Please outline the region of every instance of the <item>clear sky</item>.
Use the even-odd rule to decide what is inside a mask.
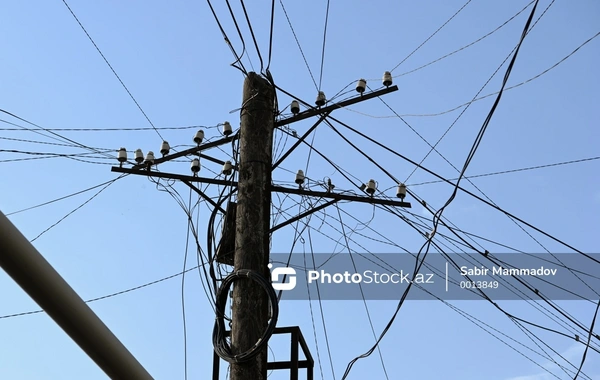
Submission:
[[[0,113],[0,210],[6,215],[117,179],[110,170],[119,148],[153,150],[157,157],[162,137],[179,151],[193,145],[192,136],[201,125],[208,140],[221,137],[217,125],[227,120],[237,130],[244,75],[230,65],[235,59],[224,40],[206,1],[68,1],[69,6],[137,102],[138,107],[62,1],[5,2],[0,13],[0,108],[37,125]],[[330,1],[325,48],[323,40],[327,1],[276,1],[269,70],[279,87],[312,104],[319,88],[330,98],[343,91],[339,99],[354,95],[356,79],[366,78],[371,89],[380,88],[383,71],[392,70],[399,90],[382,98],[391,109],[375,98],[331,115],[406,157],[423,165],[447,179],[455,179],[481,127],[496,96],[466,102],[499,91],[508,61],[487,82],[517,44],[533,5],[528,1]],[[600,3],[593,0],[540,0],[534,16],[534,26],[525,38],[503,95],[466,175],[494,174],[461,181],[461,186],[587,254],[600,252],[597,233],[600,220],[599,138],[600,38],[591,39],[600,32]],[[581,361],[584,345],[575,341],[573,323],[560,316],[553,321],[524,300],[501,303],[512,314],[564,333],[572,338],[529,326],[533,338],[486,301],[407,301],[376,352],[355,364],[347,379],[395,379],[528,380],[571,379]],[[120,178],[79,209],[104,186],[37,208],[13,214],[9,218],[86,301],[136,287],[182,272],[186,248],[187,216],[174,198],[141,175]],[[185,275],[184,293],[187,340],[185,346],[182,306],[182,276],[89,304],[156,379],[211,378],[213,312],[197,270]],[[104,373],[44,313],[10,316],[39,308],[4,272],[0,272],[0,379],[106,379]],[[350,301],[284,301],[278,326],[300,326],[315,359],[315,379],[341,379],[348,362],[371,347],[397,307],[396,301],[367,301]],[[341,203],[314,215],[293,249],[294,253],[314,252],[417,252],[425,241],[423,233],[431,229],[431,214],[410,195],[412,208],[406,218],[424,225],[416,230],[400,218],[372,205]],[[460,191],[443,215],[459,229],[486,239],[473,238],[480,248],[494,252],[565,253],[574,251]],[[436,211],[451,197],[452,185],[430,182],[437,178],[376,145],[334,122],[334,127]],[[375,179],[382,196],[395,197],[395,182],[324,124],[308,140],[357,183]],[[340,191],[358,189],[318,154],[302,145],[273,174],[274,182],[293,187],[294,172],[303,168],[315,191],[328,176]],[[271,1],[245,1],[264,67],[268,65]],[[247,49],[241,61],[248,71],[261,71],[261,63],[239,2],[230,1]],[[225,2],[214,0],[215,11],[236,52],[242,54],[242,44]],[[308,199],[273,197],[278,223],[309,207]],[[596,304],[584,301],[557,302],[575,319],[589,327]],[[273,234],[272,252],[291,252],[296,223]],[[600,354],[590,349],[580,379],[600,379]],[[205,249],[209,205],[204,201],[194,210],[201,246]],[[286,360],[290,348],[282,338],[274,338],[271,345],[275,360]],[[293,143],[294,138],[277,131],[275,138],[278,157]],[[189,174],[189,159],[162,166],[161,171]],[[203,160],[202,176],[216,177],[221,167]],[[437,236],[447,252],[473,251]],[[220,160],[231,156],[231,145],[209,151]],[[288,126],[302,135],[315,121],[307,120]],[[290,97],[278,92],[279,109],[289,114]],[[174,184],[185,206],[191,193],[183,184]],[[191,238],[186,269],[197,265]],[[282,2],[304,55],[304,60],[284,12]],[[222,189],[212,186],[205,190],[212,197]],[[285,379],[288,373],[273,373],[269,379]],[[434,153],[427,154],[443,135]]]

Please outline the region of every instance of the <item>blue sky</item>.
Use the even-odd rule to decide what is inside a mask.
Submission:
[[[244,75],[230,65],[234,60],[205,1],[120,1],[92,2],[70,0],[68,4],[151,122],[143,115],[62,1],[9,2],[1,12],[0,108],[62,136],[53,135],[3,113],[0,117],[0,210],[6,215],[118,178],[109,168],[117,162],[96,153],[71,159],[30,153],[87,154],[89,150],[70,146],[72,141],[105,151],[114,158],[119,147],[158,152],[162,140],[149,122],[178,150],[190,147],[194,132],[202,125],[209,140],[221,137],[217,125],[227,120],[237,129]],[[382,98],[395,112],[376,98],[333,113],[336,118],[418,163],[442,135],[436,150],[422,164],[445,178],[456,179],[460,170],[495,97],[474,101],[456,121],[467,102],[499,90],[507,64],[482,88],[518,42],[532,5],[527,1],[495,2],[472,0],[430,40],[426,40],[466,3],[462,1],[421,1],[331,2],[321,76],[322,44],[327,3],[282,1],[315,81],[311,77],[279,1],[275,1],[275,17],[270,70],[277,86],[312,104],[319,86],[329,96],[352,89],[357,79],[365,78],[372,89],[380,88],[383,71],[392,69],[399,90]],[[460,185],[587,254],[600,252],[596,231],[600,221],[599,138],[599,37],[571,53],[599,32],[600,3],[594,1],[541,0],[533,20],[542,16],[524,40],[507,86],[497,110],[465,175],[470,176],[582,160],[574,163],[463,180]],[[511,321],[485,301],[455,301],[450,304],[481,321],[496,338],[442,302],[407,301],[376,353],[356,364],[347,379],[387,378],[524,380],[571,379],[573,369],[559,355],[578,367],[584,346],[556,334],[532,329],[548,346],[532,340]],[[140,175],[121,178],[33,242],[35,246],[84,299],[92,299],[141,285],[182,272],[187,232],[187,216],[171,196]],[[182,317],[182,276],[89,304],[156,379],[183,379],[186,371]],[[44,313],[0,318],[0,377],[8,379],[103,379],[107,377]],[[278,326],[300,326],[316,359],[315,379],[340,379],[349,361],[371,348],[374,339],[363,301],[322,301],[328,348],[318,301],[283,301]],[[573,252],[529,227],[520,228],[506,216],[461,191],[443,215],[462,230],[491,240],[475,240],[491,252],[508,251],[494,241],[524,252]],[[417,252],[425,238],[399,218],[367,204],[339,204],[351,251],[362,252]],[[212,331],[214,316],[197,271],[186,274],[184,291],[187,337],[187,378],[208,379],[212,369]],[[336,128],[434,209],[440,208],[452,193],[452,187],[442,183],[421,184],[436,178],[407,162],[336,124]],[[376,180],[383,196],[395,197],[395,183],[326,126],[318,126],[312,145],[359,181]],[[303,169],[314,184],[329,177],[339,190],[357,190],[337,170],[303,145],[272,174],[275,182],[292,187],[295,171]],[[101,187],[51,204],[8,216],[27,238],[32,239],[93,196]],[[294,246],[296,255],[312,246],[316,252],[347,251],[336,207],[307,220],[310,228]],[[5,273],[0,272],[0,317],[39,309]],[[269,49],[270,1],[245,2],[265,66]],[[231,2],[247,46],[242,62],[248,71],[260,71],[260,62],[239,2]],[[550,321],[525,300],[502,303],[514,314],[566,332],[571,326]],[[378,336],[396,308],[397,302],[368,301],[368,311]],[[589,326],[596,306],[587,301],[557,302],[576,319]],[[243,48],[225,3],[214,1],[215,10],[236,51]],[[294,224],[272,235],[272,252],[290,252],[294,238]],[[307,199],[274,197],[274,205],[288,210],[276,220],[289,218],[308,206]],[[583,372],[591,379],[600,379],[599,353],[590,350]],[[209,207],[204,201],[197,209],[200,241],[204,246]],[[412,197],[411,221],[422,217],[431,227],[431,215]],[[287,342],[275,337],[271,343],[276,360],[286,360]],[[162,171],[189,174],[189,160],[162,166]],[[220,167],[204,161],[201,175],[214,178]],[[278,156],[294,141],[278,131]],[[310,128],[313,119],[289,125],[300,134]],[[177,183],[174,187],[187,205],[190,189]],[[226,160],[232,149],[226,146],[209,154]],[[481,41],[469,45],[499,27],[529,4],[528,8]],[[281,110],[292,100],[279,93]],[[378,233],[398,246],[377,242]],[[197,264],[190,249],[187,268]],[[284,379],[286,373],[273,373],[269,379]],[[210,186],[206,192],[215,197],[219,189]]]

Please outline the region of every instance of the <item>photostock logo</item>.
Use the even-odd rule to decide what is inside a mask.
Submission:
[[[272,269],[271,274],[272,285],[275,290],[291,290],[295,288],[296,284],[296,273],[295,269],[287,267],[279,267]],[[285,276],[287,275],[287,278],[289,278],[289,282],[280,283],[279,277],[280,275]],[[270,269],[274,266],[270,262],[267,267]]]

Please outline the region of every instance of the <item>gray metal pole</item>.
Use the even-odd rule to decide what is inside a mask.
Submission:
[[[9,220],[4,214],[0,212],[0,265],[12,279],[24,289],[29,295],[86,353],[111,379],[136,380],[153,379],[150,375],[108,328],[45,259]]]

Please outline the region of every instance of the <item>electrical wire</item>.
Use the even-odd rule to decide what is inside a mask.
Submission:
[[[297,45],[299,49],[303,59],[306,67],[314,84],[315,88],[319,91],[319,87],[311,70],[306,58],[299,41],[297,36],[295,32],[289,17],[282,0],[278,0],[283,10],[285,16],[288,22],[288,24],[291,30]]]
[[[125,132],[136,131],[152,131],[155,129],[151,127],[125,127],[121,128],[44,128],[45,131],[58,131],[81,132],[108,132],[121,131]],[[219,127],[219,125],[212,126],[194,125],[184,126],[160,127],[156,127],[156,129],[161,130],[176,130],[199,129],[214,129]],[[24,129],[22,128],[18,129],[16,128],[0,128],[0,131],[16,131]],[[10,122],[0,119],[0,122],[11,124]]]
[[[346,235],[348,235],[347,233]],[[560,365],[559,364],[559,366],[560,366]]]
[[[188,221],[188,228],[186,234],[186,239],[184,256],[183,265],[183,273],[181,277],[181,297],[182,317],[183,331],[184,353],[184,379],[187,380],[188,376],[188,362],[187,339],[187,328],[185,306],[185,268],[187,267],[187,263],[190,233],[191,227]],[[190,187],[188,207],[188,210],[191,210],[191,202],[192,190]]]
[[[513,56],[506,70],[499,93],[481,128],[469,153],[451,195],[444,205],[435,213],[433,220],[433,228],[437,229],[438,224],[445,209],[454,199],[458,191],[458,187],[463,176],[477,150],[485,132],[490,122],[502,95],[503,89],[505,87],[519,52],[521,46],[527,34],[536,9],[540,0],[536,0],[529,17],[524,28],[520,39]]]
[[[197,266],[202,286],[212,308],[215,309],[215,301],[216,285],[211,288],[211,285],[208,281],[209,275],[206,269],[207,264],[211,269],[212,267],[209,257],[205,262],[204,258],[204,254],[200,245],[198,233],[194,226],[191,210],[186,207],[185,202],[179,193],[172,186],[172,184],[163,185],[160,181],[154,181],[151,177],[147,177],[150,181],[156,184],[158,190],[162,185],[164,191],[168,193],[179,205],[187,216],[188,224],[188,228],[191,232],[196,244],[198,264]]]
[[[390,109],[395,114],[418,136],[431,148],[425,157],[421,160],[420,165],[424,161],[427,156],[433,151],[434,151],[450,165],[454,169],[459,173],[461,171],[440,152],[436,149],[435,145],[432,145],[401,117],[380,97],[378,97],[380,101]],[[549,252],[547,248],[539,241],[528,232],[525,228],[509,217],[512,222],[534,241],[547,252]],[[465,178],[470,184],[490,202],[495,205],[491,198],[473,182],[469,178]],[[417,169],[416,166],[411,173],[405,181],[406,182]],[[454,124],[462,114],[462,112],[448,129],[449,130]],[[439,143],[440,139],[436,144]],[[548,7],[552,5],[551,3]],[[482,88],[480,91],[484,90]]]
[[[207,0],[208,5],[219,28],[226,43],[229,47],[232,53],[236,59],[231,65],[232,67],[236,68],[242,72],[246,77],[247,71],[241,61],[243,55],[238,55],[230,41],[218,18],[210,0]],[[238,64],[241,66],[236,66]]]
[[[513,20],[533,4],[535,0],[532,1],[515,14],[505,21],[500,25],[491,31],[470,43],[461,47],[461,48],[455,50],[436,59],[418,67],[409,71],[393,76],[393,78],[396,78],[410,74],[420,70],[438,62],[470,47],[490,36],[501,29]]]
[[[556,0],[552,0],[550,3],[537,19],[529,30],[529,26],[532,20],[533,13],[532,12],[526,24],[526,28],[523,32],[521,38],[518,43],[505,58],[475,95],[472,100],[478,97],[503,66],[506,61],[512,56],[512,58],[507,68],[500,90],[492,107],[491,113],[492,115],[502,95],[510,74],[521,45],[526,35],[530,32],[546,13],[554,3]],[[419,163],[422,164],[438,145],[464,114],[470,106],[470,104],[465,107],[431,148]],[[415,172],[416,168],[408,175],[405,181],[406,183]],[[485,130],[490,120],[486,119],[483,130]],[[535,10],[538,3],[537,0],[533,9]],[[491,115],[487,117],[491,120]]]
[[[367,140],[402,159],[416,166],[420,169],[449,184],[456,187],[463,192],[491,207],[507,215],[528,227],[564,246],[584,256],[593,261],[598,262],[598,260],[569,244],[531,224],[498,206],[482,198],[470,191],[464,188],[459,186],[442,176],[423,166],[372,138],[347,124],[342,122],[335,118],[330,116],[329,118],[334,121]]]
[[[80,209],[91,201],[111,185],[118,180],[128,175],[129,174],[123,174],[115,179],[110,181],[91,197],[87,200],[65,215],[56,222],[44,230],[40,233],[34,238],[29,241],[32,243],[43,235],[66,219],[68,217]]]
[[[358,271],[355,262],[353,258],[350,246],[348,240],[348,235],[345,230],[344,225],[339,207],[336,203],[335,205],[341,226],[342,232],[345,242],[345,244],[355,272],[356,274]],[[377,342],[377,338],[371,317],[361,283],[358,283],[359,287],[363,304],[365,308],[370,327],[374,338]],[[389,380],[389,378],[381,350],[380,346],[377,346],[378,353],[385,377],[385,378]]]
[[[262,56],[258,45],[256,39],[253,28],[251,23],[243,0],[239,0],[241,5],[250,31],[254,44],[256,50],[261,64],[261,68],[260,71],[262,74],[264,66]]]
[[[464,176],[465,179],[470,178],[468,179],[483,177],[505,174],[513,173],[538,169],[545,168],[553,167],[578,163],[592,161],[600,159],[600,155],[595,157],[591,157],[574,160],[558,162],[554,163],[534,166],[512,169],[501,171],[480,174],[467,176]],[[439,180],[430,181],[406,185],[412,187],[443,182],[445,181]],[[448,179],[451,181],[455,181],[459,178]]]
[[[321,91],[322,80],[323,76],[324,61],[325,55],[326,40],[327,30],[329,15],[330,4],[330,0],[327,0],[327,4],[326,11],[323,38],[321,57],[320,72],[319,80],[318,91]]]
[[[472,1],[470,0],[469,0],[456,12],[424,41],[400,62],[390,70],[390,74],[391,73],[409,58],[423,46],[432,38],[451,21]]]
[[[572,380],[576,380],[582,369],[585,362],[588,350],[590,346],[590,342],[593,335],[593,331],[594,327],[600,307],[600,299],[597,304],[593,319],[590,327],[587,342],[582,358],[580,365],[577,372]]]
[[[138,290],[153,285],[181,276],[185,273],[198,269],[194,267],[181,272],[176,273],[144,284],[106,295],[90,299],[83,301],[86,303],[90,303],[110,298]],[[5,319],[24,316],[33,314],[44,313],[45,311],[41,309],[36,310],[4,315],[0,316],[0,319]]]
[[[310,312],[311,320],[313,331],[313,337],[315,342],[317,361],[322,380],[324,380],[324,375],[321,360],[319,347],[317,335],[317,331],[315,322],[313,308],[312,304],[313,304],[310,290],[310,286],[306,283],[307,286],[308,302]],[[306,260],[306,245],[307,244],[303,243],[303,255],[304,267],[307,268],[309,267]],[[312,255],[313,261],[313,268],[314,266],[314,254]],[[318,287],[318,282],[315,282],[316,286]],[[310,230],[308,232],[310,235]],[[305,223],[308,224],[308,222]]]
[[[77,148],[78,146],[71,144],[56,143],[41,141],[24,139],[14,138],[4,137],[0,137],[0,139],[4,140],[20,142],[38,144],[46,145],[59,146],[74,148]],[[108,151],[108,149],[95,148],[95,149]],[[20,129],[12,129],[15,130],[23,130],[22,128]]]
[[[41,207],[75,196],[97,188],[111,183],[116,180],[113,179],[85,189],[58,198],[32,206],[26,208],[11,212],[6,214],[6,216],[9,216]]]
[[[240,269],[230,274],[223,280],[217,293],[216,302],[216,318],[213,333],[213,344],[215,352],[218,356],[230,363],[240,363],[249,361],[258,355],[267,344],[276,327],[279,311],[277,296],[269,281],[261,274],[253,270]],[[224,322],[225,308],[229,294],[229,289],[234,281],[239,279],[249,279],[260,285],[266,291],[271,307],[271,317],[267,327],[261,337],[253,347],[242,353],[238,354],[233,354],[231,347],[226,338],[226,330]]]
[[[56,133],[41,126],[25,119],[17,115],[7,111],[3,109],[0,109],[0,112],[4,113],[12,117],[35,127],[49,133],[53,136],[49,136],[44,134],[38,130],[27,128],[14,123],[9,123],[18,127],[22,130],[26,130],[46,137],[60,141],[66,141],[71,143],[75,145],[90,151],[101,154],[107,157],[114,158],[114,157],[100,151],[96,149],[80,143]]]
[[[253,65],[249,55],[247,52],[246,47],[245,41],[232,8],[230,4],[229,0],[226,0],[226,4],[230,13],[231,17],[233,21],[239,37],[242,43],[242,52],[240,56],[241,57],[243,57],[245,53],[247,57],[252,68],[253,70]]]
[[[334,380],[336,379],[334,367],[331,352],[328,334],[327,331],[322,302],[319,286],[317,281],[316,285],[317,295],[318,300],[321,319],[326,345],[329,360],[330,364],[330,368],[332,373],[332,379]],[[309,228],[307,232],[308,235],[309,245],[313,262],[313,267],[315,267],[314,255],[314,251],[312,241],[312,237]]]
[[[270,23],[269,44],[268,62],[267,64],[266,71],[268,72],[270,67],[272,54],[273,35],[274,23],[275,4],[275,0],[272,0],[271,9]]]
[[[433,113],[421,114],[416,114],[388,115],[378,116],[369,114],[355,110],[349,107],[340,107],[342,109],[368,117],[378,119],[405,117],[435,117],[450,113],[467,106],[477,101],[479,101],[498,94],[498,92],[494,92],[472,99],[472,100],[447,110]],[[521,86],[541,77],[565,61],[577,52],[581,48],[599,36],[600,32],[597,33],[582,43],[570,53],[548,68],[536,75],[520,83],[510,86],[504,88],[504,92]]]
[[[152,127],[161,139],[161,140],[165,140],[164,139],[160,132],[156,128],[145,112],[130,91],[116,72],[105,56],[82,24],[71,8],[65,0],[63,2],[71,14],[77,22],[90,41],[96,49],[110,69],[126,91],[135,104]]]

